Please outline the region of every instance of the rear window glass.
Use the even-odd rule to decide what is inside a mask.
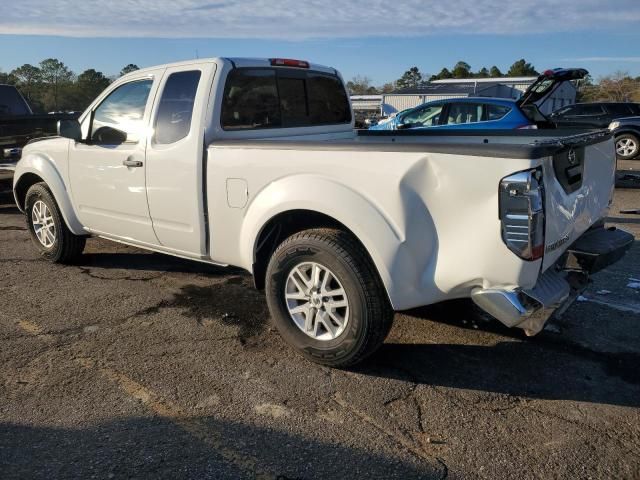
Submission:
[[[486,110],[487,120],[491,121],[492,120],[498,120],[502,118],[508,114],[512,110],[508,106],[496,105],[489,104],[485,106]]]
[[[347,123],[352,122],[348,98],[341,81],[335,76],[325,74],[294,69],[270,69],[235,69],[228,76],[223,96],[221,123],[224,130],[260,129]]]
[[[20,95],[15,87],[6,85],[0,85],[0,115],[28,115],[31,113],[22,96]]]

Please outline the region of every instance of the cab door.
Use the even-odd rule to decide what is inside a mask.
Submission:
[[[153,132],[149,139],[146,155],[147,159],[147,189],[149,210],[155,234],[163,248],[172,250],[180,254],[200,259],[207,254],[205,219],[206,206],[204,192],[204,126],[208,105],[211,100],[210,90],[217,65],[212,62],[200,62],[196,64],[171,67],[166,69],[157,96],[151,122]]]
[[[82,122],[84,141],[71,143],[69,151],[69,166],[71,191],[80,221],[89,230],[95,233],[114,236],[127,240],[154,245],[158,242],[153,230],[147,203],[146,182],[146,149],[149,117],[153,99],[162,70],[150,74],[146,73],[119,84],[110,90],[85,117]]]

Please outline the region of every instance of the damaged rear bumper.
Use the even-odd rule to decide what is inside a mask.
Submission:
[[[557,263],[541,275],[533,289],[524,289],[506,290],[477,288],[472,293],[471,298],[478,306],[508,326],[522,328],[529,335],[534,335],[540,332],[548,320],[554,315],[560,315],[569,307],[588,285],[589,275],[605,268],[621,259],[633,243],[634,237],[629,233],[614,227],[606,228],[600,227],[589,230],[574,243]]]

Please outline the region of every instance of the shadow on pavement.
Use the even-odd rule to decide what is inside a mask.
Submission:
[[[21,214],[16,205],[15,206],[15,202],[12,191],[12,186],[10,181],[0,181],[0,214]]]
[[[594,351],[582,346],[556,339],[545,332],[537,337],[523,341],[508,340],[492,345],[440,344],[384,344],[369,362],[358,369],[359,373],[380,377],[401,379],[423,384],[496,393],[547,400],[568,400],[636,407],[640,406],[640,353],[634,352],[611,353]]]
[[[624,217],[608,217],[607,216],[606,221],[610,223],[627,224],[640,224],[640,218]],[[638,209],[640,209],[640,206],[638,206]]]
[[[634,159],[636,160],[618,161],[618,167],[616,171],[616,188],[640,188],[640,159]]]
[[[296,435],[248,425],[225,422],[206,417],[192,418],[179,421],[188,425],[186,429],[164,418],[130,418],[81,429],[35,427],[4,423],[0,425],[0,469],[3,479],[118,478],[259,478],[260,473],[270,474],[279,479],[342,478],[441,478],[443,473],[438,466],[432,466],[424,462],[409,464],[398,459],[353,448],[301,437]]]
[[[207,264],[195,261],[188,260],[159,253],[144,252],[138,253],[84,253],[74,264],[83,267],[91,267],[107,269],[120,269],[154,271],[165,271],[187,273],[194,273],[212,276],[240,274],[246,274],[245,271],[235,267],[225,267]]]

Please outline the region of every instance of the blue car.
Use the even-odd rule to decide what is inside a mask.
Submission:
[[[425,129],[429,128],[448,129],[504,129],[535,128],[535,124],[527,118],[517,105],[515,100],[487,98],[454,98],[456,99],[440,100],[426,103],[407,111],[402,112],[388,120],[370,128],[370,130]]]
[[[373,126],[369,130],[432,129],[498,129],[502,130],[515,129],[535,129],[540,125],[549,123],[548,119],[541,114],[537,107],[537,103],[549,97],[563,82],[583,78],[589,73],[583,69],[555,69],[544,72],[527,90],[519,100],[481,97],[456,98],[429,102],[408,110],[402,111],[394,117]]]

